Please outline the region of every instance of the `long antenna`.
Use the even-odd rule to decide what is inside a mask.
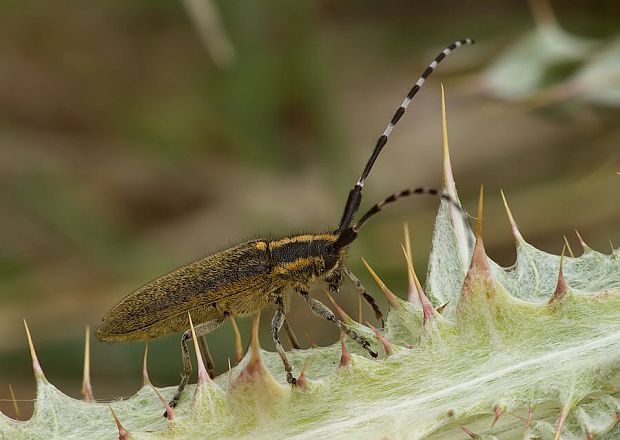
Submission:
[[[456,41],[447,47],[435,57],[416,82],[402,102],[400,106],[396,111],[375,145],[374,150],[365,167],[356,185],[363,187],[365,181],[373,166],[375,161],[383,148],[387,143],[390,136],[394,128],[405,112],[411,101],[440,62],[453,51],[463,45],[473,44],[475,40],[469,39],[464,39]]]
[[[359,231],[368,220],[376,214],[380,212],[385,206],[394,202],[401,198],[416,195],[428,195],[442,198],[459,210],[465,224],[467,225],[467,214],[457,201],[450,196],[447,192],[428,187],[415,187],[417,188],[406,189],[393,194],[374,205],[360,218],[352,228],[352,229],[355,234],[359,233]]]
[[[405,112],[407,108],[424,83],[442,60],[454,50],[464,45],[474,44],[474,40],[467,38],[453,42],[438,54],[435,58],[428,66],[413,86],[396,111],[382,134],[377,141],[371,156],[366,164],[360,177],[354,187],[349,193],[345,207],[337,233],[343,232],[351,223],[358,209],[361,202],[361,192],[365,182],[375,162],[381,151],[385,146],[394,128]]]
[[[462,206],[445,191],[440,190],[428,187],[418,187],[403,190],[393,194],[372,206],[356,223],[354,226],[346,228],[336,241],[335,248],[341,248],[346,246],[356,239],[360,230],[369,219],[383,210],[385,206],[394,202],[402,198],[417,195],[427,195],[441,198],[457,208],[461,215],[463,223],[468,228],[468,216]],[[473,249],[473,241],[469,245],[470,249]]]

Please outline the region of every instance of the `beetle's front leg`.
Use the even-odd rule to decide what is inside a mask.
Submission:
[[[381,328],[385,327],[385,322],[381,311],[375,300],[367,291],[360,281],[346,266],[342,270],[345,274],[350,280],[358,292],[372,308],[375,314],[377,320],[381,322]]]
[[[279,337],[279,332],[285,320],[285,306],[284,299],[280,293],[275,298],[274,302],[276,306],[276,311],[273,318],[271,327],[273,340],[277,351],[281,359],[285,369],[287,382],[292,385],[296,385],[297,381],[292,372],[292,368],[287,358]]]
[[[357,334],[357,332],[351,328],[345,323],[337,318],[331,310],[320,301],[310,296],[308,292],[302,290],[298,290],[310,308],[313,313],[317,316],[327,320],[338,326],[346,335],[350,337],[362,346],[372,357],[376,358],[379,355],[370,348],[370,343],[363,337]]]
[[[328,286],[330,293],[334,294],[339,292],[342,281],[342,271],[340,267],[336,267],[329,276],[324,279]]]

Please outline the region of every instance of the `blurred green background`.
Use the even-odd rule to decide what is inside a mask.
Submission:
[[[576,254],[581,252],[573,231],[576,227],[591,247],[610,253],[609,239],[620,245],[618,189],[620,184],[620,95],[620,4],[616,1],[554,1],[552,5],[563,31],[552,22],[546,3],[534,3],[535,14],[526,2],[301,1],[114,1],[0,1],[0,410],[12,416],[7,384],[12,383],[24,414],[30,410],[34,387],[22,319],[27,318],[47,377],[71,396],[80,396],[84,326],[94,329],[106,310],[136,287],[176,267],[250,237],[329,229],[335,227],[348,191],[355,182],[379,134],[414,81],[437,52],[456,38],[476,37],[478,45],[459,50],[439,70],[416,99],[379,160],[365,187],[365,207],[396,190],[415,185],[441,184],[440,82],[446,85],[451,154],[455,176],[464,205],[472,213],[480,184],[486,185],[485,236],[489,256],[507,267],[514,262],[514,245],[498,193],[503,188],[525,239],[546,251],[560,253],[566,234]],[[402,297],[406,279],[401,249],[403,220],[411,224],[417,273],[424,278],[436,200],[409,200],[391,208],[371,222],[349,252],[348,264],[377,298],[381,294],[359,260],[363,255]],[[105,344],[92,341],[93,392],[99,400],[128,395],[140,387],[143,344]],[[159,386],[176,384],[181,366],[177,334],[149,344],[152,381]],[[295,297],[289,318],[303,345],[333,343],[338,332],[312,316]],[[219,372],[234,355],[232,331],[228,323],[208,338]],[[358,296],[346,282],[337,301],[355,317]],[[249,322],[241,321],[244,343],[248,342]],[[262,345],[272,347],[266,326]]]

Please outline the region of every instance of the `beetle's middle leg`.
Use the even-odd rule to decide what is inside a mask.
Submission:
[[[331,310],[317,299],[311,297],[308,292],[302,290],[298,290],[314,314],[333,323],[339,327],[346,335],[350,337],[362,346],[372,357],[376,358],[379,355],[370,348],[370,343],[363,337],[359,335],[345,323],[337,318]]]
[[[281,359],[285,369],[287,382],[292,385],[296,385],[297,380],[292,373],[292,368],[287,358],[279,337],[279,332],[285,320],[285,306],[282,294],[278,294],[275,298],[274,302],[276,306],[276,310],[271,324],[272,336],[276,349]]]
[[[191,329],[184,332],[181,338],[181,345],[183,365],[183,370],[181,376],[181,380],[176,393],[175,394],[169,404],[172,408],[176,406],[182,394],[182,393],[188,382],[192,372],[192,368],[187,341],[192,339],[192,334]],[[209,333],[216,329],[224,323],[228,316],[226,315],[198,325],[194,327],[195,332],[197,337],[208,334]]]
[[[370,295],[360,281],[346,266],[342,270],[352,283],[358,292],[366,301],[370,305],[373,310],[375,314],[376,319],[381,322],[381,326],[384,327],[385,323],[382,313],[374,298]]]

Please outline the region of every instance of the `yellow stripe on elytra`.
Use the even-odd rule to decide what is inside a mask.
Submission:
[[[270,242],[269,245],[271,249],[277,248],[287,244],[300,242],[325,240],[328,241],[335,241],[337,238],[337,236],[333,234],[320,234],[314,235],[308,234],[306,235],[302,235],[290,237]]]
[[[255,244],[255,245],[258,250],[262,251],[266,251],[267,247],[267,244],[265,243],[266,242],[260,241]]]
[[[312,265],[316,262],[322,258],[319,257],[312,257],[308,258],[300,258],[296,260],[291,262],[278,265],[274,269],[274,273],[279,274],[284,274],[298,270]]]

